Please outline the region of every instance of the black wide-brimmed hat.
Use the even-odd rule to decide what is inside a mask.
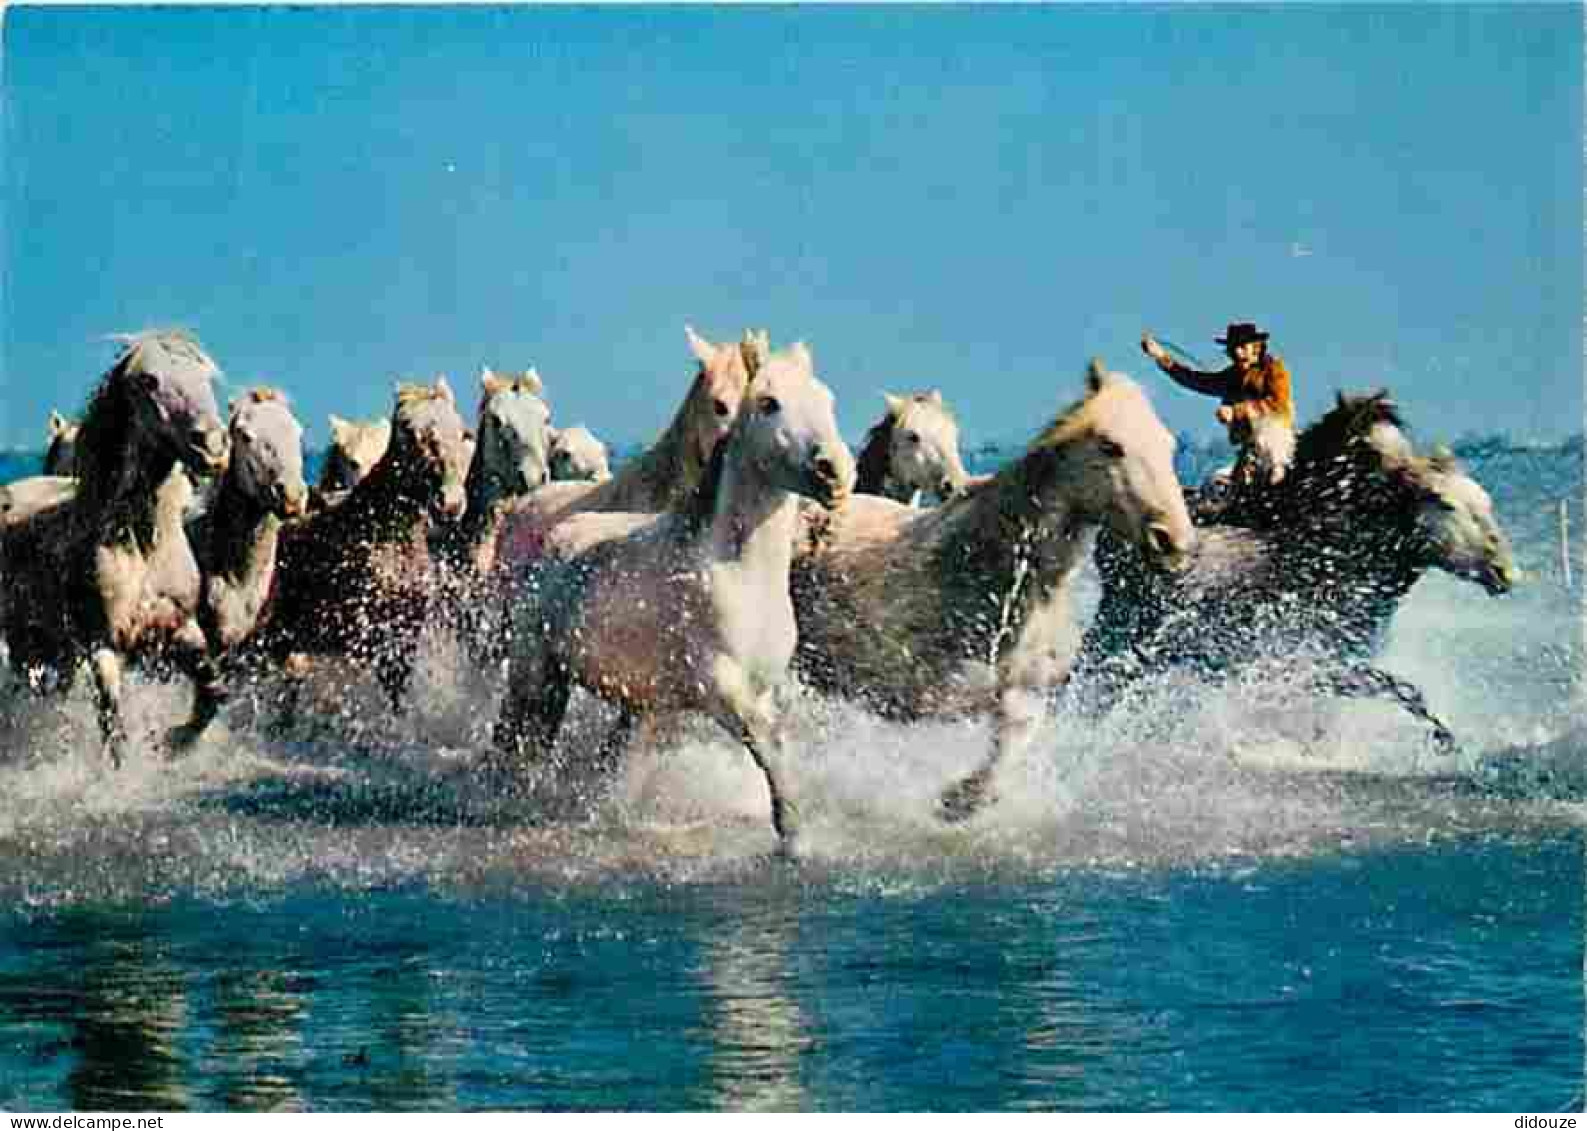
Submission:
[[[1235,347],[1252,341],[1266,342],[1270,335],[1266,332],[1260,330],[1254,323],[1245,322],[1229,323],[1224,337],[1215,338],[1217,344],[1227,347]]]

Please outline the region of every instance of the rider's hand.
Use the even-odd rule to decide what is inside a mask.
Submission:
[[[1167,364],[1170,360],[1169,355],[1149,333],[1143,333],[1141,340],[1141,347],[1144,352],[1160,365]]]

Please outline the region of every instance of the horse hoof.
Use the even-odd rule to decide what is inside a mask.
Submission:
[[[989,788],[989,778],[981,774],[974,774],[945,791],[940,798],[940,818],[948,824],[961,823],[975,816],[984,805],[995,800]]]

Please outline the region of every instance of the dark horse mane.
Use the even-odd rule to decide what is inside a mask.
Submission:
[[[1210,519],[1212,524],[1271,530],[1313,525],[1330,517],[1325,503],[1336,509],[1345,494],[1367,489],[1369,480],[1347,474],[1345,465],[1354,465],[1371,474],[1383,471],[1381,457],[1361,445],[1373,428],[1385,424],[1404,432],[1405,424],[1398,407],[1389,392],[1382,388],[1363,394],[1336,393],[1335,406],[1303,430],[1297,437],[1294,457],[1289,472],[1279,484],[1239,500]]]
[[[861,450],[856,459],[856,481],[854,491],[860,494],[882,494],[890,463],[890,447],[897,421],[893,412],[889,410],[866,434]]]
[[[1342,454],[1352,441],[1365,435],[1375,426],[1385,423],[1403,431],[1405,425],[1398,407],[1386,389],[1380,389],[1364,394],[1336,393],[1336,405],[1298,435],[1296,444],[1295,465],[1319,466]]]

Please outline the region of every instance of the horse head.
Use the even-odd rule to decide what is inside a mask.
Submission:
[[[502,497],[525,495],[542,486],[548,479],[550,462],[548,438],[550,411],[542,397],[543,383],[534,368],[515,376],[500,375],[487,368],[481,374],[482,395],[479,408],[476,444],[469,468],[469,479],[474,496],[469,506],[484,506]]]
[[[685,332],[690,348],[699,364],[699,370],[681,411],[685,415],[687,456],[700,469],[707,465],[717,445],[733,427],[748,383],[770,351],[768,338],[764,331],[747,331],[739,343],[712,344],[686,325]]]
[[[391,443],[382,462],[390,465],[413,497],[426,500],[433,514],[443,519],[455,519],[463,514],[466,506],[465,488],[467,461],[464,428],[452,391],[445,378],[439,377],[433,386],[407,384],[398,387],[393,415]]]
[[[347,420],[335,414],[330,414],[331,443],[318,482],[319,491],[330,493],[349,490],[367,475],[383,456],[390,442],[391,419],[383,417],[368,421]]]
[[[282,519],[300,516],[306,510],[308,490],[304,479],[302,441],[303,429],[291,410],[283,394],[273,388],[250,389],[239,402],[233,405],[230,426],[231,454],[229,472],[244,495]]]
[[[228,456],[227,431],[221,417],[212,387],[220,369],[192,337],[176,331],[144,333],[123,337],[124,351],[112,371],[111,380],[122,384],[129,397],[133,426],[150,435],[159,437],[183,464],[202,477],[222,471]]]
[[[1404,470],[1415,490],[1417,505],[1415,520],[1416,539],[1428,564],[1481,586],[1491,595],[1503,595],[1511,590],[1519,576],[1510,541],[1496,519],[1491,498],[1485,489],[1467,474],[1451,452],[1437,451],[1431,457],[1416,457],[1407,463]]]
[[[550,478],[555,481],[604,481],[611,478],[607,447],[585,426],[573,426],[563,429],[550,429]]]
[[[1174,469],[1175,438],[1155,413],[1143,389],[1124,374],[1106,371],[1099,360],[1092,360],[1086,374],[1086,395],[1057,419],[1034,446],[1049,450],[1044,481],[1035,484],[1038,491],[1060,493],[1078,515],[1103,524],[1124,540],[1139,547],[1148,563],[1175,571],[1187,565],[1195,536],[1181,485]]]
[[[887,494],[902,501],[910,501],[917,492],[935,494],[944,500],[964,490],[968,478],[959,450],[959,429],[955,417],[947,407],[939,390],[905,396],[883,394],[887,404],[887,415],[871,432],[878,444],[885,437],[886,480],[891,488]]]
[[[769,484],[813,499],[829,509],[840,506],[852,490],[855,468],[850,451],[838,433],[832,392],[816,377],[811,353],[801,341],[784,351],[764,355],[749,383],[730,443],[736,446],[741,463],[756,470]]]

